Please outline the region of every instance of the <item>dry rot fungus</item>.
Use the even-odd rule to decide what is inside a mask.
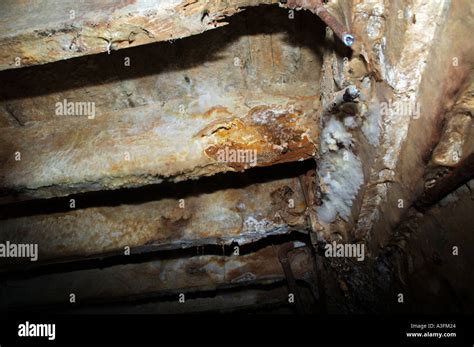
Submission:
[[[234,118],[217,124],[213,124],[200,132],[199,135],[206,137],[206,141],[211,144],[206,147],[205,152],[208,156],[237,170],[245,169],[251,166],[268,166],[284,162],[289,162],[308,159],[315,155],[317,147],[310,137],[315,126],[311,127],[310,120],[305,119],[303,112],[290,108],[266,106],[253,107],[244,118]],[[254,159],[254,162],[245,159]]]

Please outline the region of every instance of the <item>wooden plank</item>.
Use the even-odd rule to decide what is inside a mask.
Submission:
[[[75,271],[41,276],[25,280],[7,280],[3,287],[4,295],[7,304],[10,308],[28,305],[67,304],[71,293],[76,294],[76,302],[86,303],[96,300],[102,302],[154,296],[175,295],[177,301],[179,293],[206,291],[256,283],[273,283],[285,280],[285,276],[277,256],[278,247],[270,246],[248,255],[226,257],[222,256],[204,256],[182,259],[175,259],[136,264],[119,265],[101,269]],[[289,252],[289,259],[295,279],[304,279],[311,275],[312,267],[312,262],[309,249],[302,247]]]
[[[0,221],[0,244],[36,244],[38,248],[38,260],[33,262],[28,258],[2,258],[0,267],[10,267],[15,264],[24,268],[47,262],[58,262],[89,257],[99,257],[107,255],[123,255],[126,247],[130,248],[131,254],[147,251],[168,250],[203,245],[228,245],[234,242],[244,244],[273,235],[285,234],[292,230],[304,230],[306,226],[304,213],[306,206],[300,184],[297,178],[285,178],[289,171],[281,170],[272,167],[273,181],[260,176],[266,171],[260,169],[229,177],[211,178],[204,181],[186,182],[173,186],[171,190],[166,192],[159,187],[153,190],[145,190],[137,192],[138,196],[151,201],[134,204],[133,192],[126,193],[128,200],[120,200],[121,195],[111,194],[104,203],[117,206],[101,206],[85,208],[80,205],[87,204],[87,198],[77,199],[77,209],[66,212],[34,215],[15,218],[11,218],[14,211],[5,211],[5,217],[10,219]],[[19,206],[18,211],[29,211],[28,207]],[[294,166],[292,174],[298,174],[301,170]]]
[[[183,0],[149,1],[145,0],[107,1],[88,1],[78,2],[74,0],[49,0],[18,2],[14,0],[2,1],[0,7],[0,26],[2,30],[0,37],[0,70],[36,65],[92,54],[100,53],[155,42],[173,40],[201,33],[227,24],[222,19],[238,12],[244,7],[278,3],[278,0],[237,0],[229,1],[213,0],[207,1]]]
[[[283,97],[274,97],[275,104],[254,106],[243,114],[231,114],[226,108],[215,108],[205,114],[157,114],[156,108],[151,106],[107,114],[96,115],[93,120],[85,116],[76,118],[59,126],[55,121],[37,123],[19,128],[8,128],[2,131],[0,142],[0,192],[0,203],[36,198],[48,198],[82,192],[133,187],[162,182],[166,180],[176,182],[228,171],[240,171],[256,166],[267,166],[312,158],[317,150],[318,126],[311,100],[305,100],[306,105],[296,106]]]

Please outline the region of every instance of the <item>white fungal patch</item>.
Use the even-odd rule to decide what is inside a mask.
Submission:
[[[285,115],[288,113],[286,109],[280,108],[272,108],[274,109],[269,109],[262,112],[258,112],[254,113],[252,117],[252,121],[256,124],[260,124],[262,125],[271,123],[277,121],[277,118],[281,116]]]
[[[323,153],[327,152],[328,150],[333,151],[337,151],[341,145],[347,148],[349,148],[352,143],[352,135],[346,131],[344,125],[333,116],[326,124],[322,132],[321,138],[322,140],[321,148]]]
[[[257,220],[257,219],[251,216],[249,216],[244,220],[243,227],[243,231],[262,232],[266,231],[272,228],[273,224],[270,220],[266,219]]]
[[[358,125],[354,117],[350,116],[347,117],[343,119],[345,120],[343,122],[345,127],[351,129],[355,129]]]
[[[318,173],[324,185],[323,190],[324,195],[322,199],[322,204],[317,210],[318,216],[321,221],[327,223],[333,222],[338,214],[343,219],[347,221],[350,215],[352,204],[364,180],[361,161],[352,153],[353,137],[347,130],[343,123],[332,116],[323,129],[321,139],[321,149],[322,157],[318,166]],[[345,123],[351,128],[355,126],[355,120],[346,118]]]

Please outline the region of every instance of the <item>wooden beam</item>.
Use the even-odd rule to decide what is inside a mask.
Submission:
[[[236,256],[200,256],[191,258],[154,261],[146,263],[121,265],[100,269],[76,271],[41,276],[25,280],[8,280],[3,287],[5,301],[10,308],[28,305],[35,305],[68,304],[71,293],[75,294],[76,303],[85,303],[98,300],[103,303],[109,301],[129,300],[146,297],[174,295],[177,302],[181,293],[207,291],[236,286],[247,285],[254,283],[267,284],[285,280],[285,276],[280,262],[277,257],[278,247],[270,246],[248,255]],[[295,279],[302,279],[309,278],[312,268],[311,251],[305,247],[294,249],[289,255],[289,260]]]
[[[38,248],[38,260],[33,262],[28,258],[2,258],[1,269],[18,267],[22,270],[47,263],[68,262],[76,260],[125,254],[125,247],[129,247],[130,254],[187,248],[203,245],[229,245],[235,242],[242,245],[273,235],[287,234],[292,230],[304,230],[306,226],[304,211],[306,207],[300,184],[297,178],[284,178],[288,171],[275,175],[273,180],[265,182],[261,175],[266,171],[259,169],[228,177],[211,178],[200,181],[183,182],[166,191],[161,185],[156,188],[135,192],[139,200],[144,198],[152,201],[137,203],[129,197],[134,195],[133,191],[120,194],[100,195],[99,202],[121,206],[103,206],[84,208],[88,204],[94,204],[94,198],[83,197],[77,200],[77,209],[69,210],[68,200],[64,201],[65,212],[11,218],[15,211],[6,209],[5,217],[10,219],[0,221],[0,244],[36,244]],[[20,206],[16,210],[32,212],[32,208]],[[278,173],[278,167],[273,167],[271,172]],[[299,167],[291,167],[296,175]],[[129,200],[121,199],[125,194]]]
[[[49,198],[83,192],[133,187],[162,182],[166,180],[176,182],[228,171],[240,171],[256,166],[266,166],[312,158],[317,151],[318,126],[311,99],[302,107],[290,104],[288,99],[280,98],[280,104],[261,105],[250,108],[245,114],[232,114],[225,108],[214,108],[204,114],[157,114],[157,108],[150,106],[90,117],[77,117],[61,124],[54,121],[37,123],[22,127],[3,129],[0,142],[0,203],[36,198]]]
[[[240,11],[245,7],[266,4],[276,4],[279,0],[242,0],[224,1],[220,0],[200,1],[192,0],[148,1],[142,0],[86,2],[79,2],[72,0],[60,1],[46,0],[24,3],[13,0],[2,1],[0,8],[0,70],[11,69],[47,63],[87,55],[101,53],[154,42],[174,40],[204,32],[227,24],[221,20]]]

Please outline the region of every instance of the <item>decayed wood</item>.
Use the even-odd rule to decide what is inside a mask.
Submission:
[[[255,166],[265,166],[311,158],[316,154],[318,131],[311,99],[300,105],[290,104],[288,98],[274,98],[275,104],[255,106],[244,114],[231,114],[226,108],[215,108],[204,114],[193,115],[181,114],[157,114],[157,109],[151,106],[109,114],[97,115],[93,120],[83,116],[60,125],[55,121],[37,123],[30,126],[4,129],[0,140],[0,186],[3,192],[2,202],[12,202],[11,194],[16,194],[15,199],[46,198],[81,192],[140,186],[170,180],[175,182],[227,171],[240,171]]]
[[[121,265],[100,269],[86,270],[46,275],[24,280],[11,280],[6,282],[3,287],[7,305],[11,308],[24,305],[67,304],[71,293],[75,294],[76,302],[85,303],[92,300],[98,300],[102,302],[162,295],[175,295],[177,301],[179,293],[213,290],[254,283],[267,284],[286,280],[276,253],[278,249],[270,246],[248,255],[225,257],[227,256],[202,256],[185,259],[175,259],[136,264]],[[304,247],[293,250],[289,255],[289,260],[295,279],[304,279],[311,275],[312,263],[309,249]]]
[[[42,64],[75,57],[98,53],[160,41],[173,40],[196,34],[225,25],[222,19],[240,11],[245,7],[278,3],[278,0],[235,0],[229,1],[215,0],[207,1],[185,0],[147,1],[143,0],[84,2],[69,0],[60,2],[48,0],[20,3],[14,0],[2,1],[0,8],[0,26],[2,30],[0,37],[0,70]]]
[[[145,45],[109,54],[99,54],[23,69],[14,69],[0,72],[0,127],[22,126],[35,121],[55,120],[61,123],[70,121],[78,115],[66,115],[56,112],[56,102],[92,102],[97,115],[135,107],[154,105],[157,113],[178,112],[183,109],[188,113],[206,113],[213,107],[225,107],[232,113],[241,112],[249,107],[268,102],[273,95],[285,95],[296,99],[318,95],[321,64],[320,48],[323,43],[324,28],[314,15],[306,11],[295,12],[295,18],[290,19],[287,12],[275,6],[256,7],[232,17],[228,26],[175,41]]]
[[[424,1],[415,2],[416,21],[408,26],[402,37],[386,34],[387,46],[385,58],[390,57],[391,65],[387,64],[391,72],[381,70],[380,78],[386,79],[393,91],[383,91],[392,103],[396,101],[406,105],[411,103],[420,108],[419,118],[414,114],[398,114],[392,111],[383,116],[381,143],[377,150],[377,157],[370,173],[370,180],[364,194],[355,233],[356,239],[370,240],[374,250],[389,242],[388,238],[394,225],[398,224],[409,207],[422,192],[424,182],[423,177],[427,159],[439,139],[441,122],[447,110],[455,101],[456,93],[462,86],[473,64],[472,53],[473,43],[452,39],[472,31],[470,23],[460,20],[464,15],[472,10],[472,4],[460,2],[438,2],[432,6]],[[395,21],[383,24],[393,26],[389,32],[397,32]],[[460,64],[445,63],[456,56]],[[398,208],[399,201],[403,201],[403,208]]]
[[[474,177],[474,125],[472,122],[472,116],[474,112],[474,84],[471,76],[455,104],[446,116],[446,120],[440,140],[434,149],[425,174],[425,184],[423,193],[415,204],[418,209],[425,210],[432,205],[436,203],[451,192]]]
[[[0,76],[8,87],[1,90],[0,114],[5,118],[4,127],[17,119],[16,129],[2,130],[0,156],[0,199],[2,203],[33,198],[46,198],[74,193],[158,183],[167,178],[174,180],[193,178],[222,171],[243,169],[243,163],[218,163],[218,151],[228,145],[236,150],[257,149],[258,166],[308,158],[316,147],[318,121],[310,119],[317,111],[320,59],[317,52],[319,34],[315,36],[318,26],[310,15],[303,16],[298,24],[277,8],[265,8],[270,12],[256,11],[235,18],[233,28],[223,28],[219,34],[211,32],[172,44],[146,45],[126,52],[132,66],[124,66],[123,57],[118,55],[98,55],[88,58],[18,70],[4,71]],[[67,115],[55,112],[57,102],[94,104],[95,119],[87,119],[86,115]],[[288,117],[281,113],[284,107],[289,111]],[[259,26],[263,20],[266,24],[263,28]],[[15,160],[18,153],[22,160]]]
[[[474,126],[472,119],[474,112],[474,75],[471,74],[456,103],[446,116],[446,124],[444,125],[443,132],[439,141],[432,153],[431,162],[432,166],[456,167],[462,161],[474,152]]]
[[[2,259],[0,268],[5,269],[15,265],[23,268],[45,263],[70,261],[88,257],[96,258],[106,255],[123,255],[128,246],[131,254],[147,251],[165,250],[204,245],[228,245],[235,242],[242,245],[273,235],[284,234],[292,230],[305,230],[305,201],[297,178],[276,178],[272,181],[262,182],[260,176],[262,169],[258,171],[235,175],[223,181],[210,178],[202,182],[189,183],[176,185],[171,192],[161,192],[162,188],[140,192],[152,201],[136,204],[124,204],[117,206],[93,207],[82,209],[81,205],[87,202],[87,198],[77,200],[78,209],[63,213],[44,214],[4,220],[0,221],[0,243],[27,244],[38,244],[38,258],[35,263],[28,258],[20,258]],[[277,172],[279,168],[272,168],[273,173]],[[256,183],[247,186],[252,180]],[[128,192],[129,198],[134,193]],[[299,169],[293,168],[296,173]]]

